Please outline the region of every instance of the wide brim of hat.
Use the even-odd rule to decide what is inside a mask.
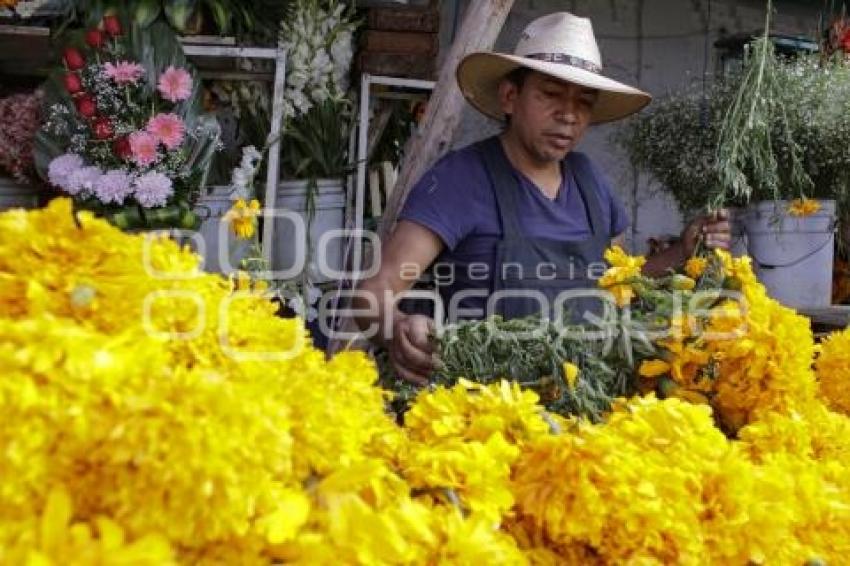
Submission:
[[[457,67],[456,75],[460,89],[467,101],[484,114],[498,120],[505,119],[498,98],[498,88],[501,81],[508,73],[519,67],[525,67],[562,80],[599,90],[599,95],[591,114],[591,123],[595,124],[619,120],[639,111],[652,101],[651,95],[642,91],[596,73],[569,65],[536,60],[514,55],[495,53],[478,52],[466,56]]]

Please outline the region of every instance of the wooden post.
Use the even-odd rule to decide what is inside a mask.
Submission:
[[[391,233],[398,216],[413,185],[450,145],[460,120],[465,103],[456,81],[455,74],[457,66],[464,57],[472,52],[489,50],[493,47],[515,0],[471,0],[459,30],[443,63],[421,127],[419,132],[410,139],[405,148],[405,159],[395,185],[389,193],[388,203],[379,229],[379,235],[382,242]],[[332,339],[327,350],[329,357],[344,348],[365,348],[365,341],[344,342],[338,339]],[[341,330],[351,334],[357,328],[351,316],[341,320]],[[372,263],[368,255],[362,265],[367,266]],[[366,143],[364,132],[361,143]]]
[[[380,236],[383,241],[391,232],[403,205],[412,187],[426,171],[449,147],[460,120],[465,103],[454,74],[459,63],[469,53],[492,49],[513,4],[513,0],[471,0],[458,33],[442,65],[434,92],[430,99],[420,131],[409,140],[405,149],[405,158],[395,186],[392,191],[380,226]]]

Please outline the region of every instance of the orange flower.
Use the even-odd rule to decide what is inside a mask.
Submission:
[[[819,201],[803,197],[803,198],[792,200],[788,208],[789,215],[800,217],[809,216],[819,211],[821,207],[821,205]]]

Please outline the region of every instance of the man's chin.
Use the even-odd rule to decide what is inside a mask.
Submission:
[[[556,148],[549,146],[542,149],[542,151],[538,151],[538,154],[542,161],[561,162],[572,149],[572,144],[566,149]]]

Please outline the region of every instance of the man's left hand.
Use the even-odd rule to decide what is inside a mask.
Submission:
[[[729,220],[729,212],[725,209],[721,209],[711,214],[698,217],[689,223],[683,232],[681,240],[685,257],[689,257],[693,255],[700,240],[704,246],[711,249],[718,248],[728,250],[731,243],[731,226]]]

